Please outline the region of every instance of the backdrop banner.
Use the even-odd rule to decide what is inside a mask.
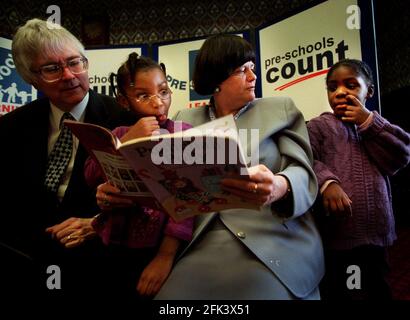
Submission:
[[[376,48],[374,44],[373,13],[369,8],[370,0],[364,5],[355,0],[330,0],[266,27],[262,27],[258,32],[257,37],[260,60],[260,76],[262,97],[283,96],[291,96],[307,120],[318,115],[323,112],[331,110],[327,98],[325,78],[329,68],[338,61],[345,58],[352,58],[361,59],[368,62],[374,69],[376,65],[375,58]],[[372,105],[369,109],[379,109],[378,95],[377,94]],[[363,37],[370,41],[370,45],[363,47]],[[377,68],[374,73],[377,87]],[[365,50],[374,52],[372,54],[364,54]],[[366,33],[362,32],[364,27],[366,23]]]
[[[154,59],[165,64],[166,68],[168,84],[173,93],[172,98],[172,102],[169,114],[170,118],[178,111],[187,108],[193,108],[203,106],[207,104],[211,96],[203,96],[196,93],[193,88],[192,79],[196,56],[205,39],[201,39],[199,40],[186,41],[175,43],[161,44],[157,44],[153,46],[154,55]],[[245,36],[242,33],[238,36]]]
[[[37,97],[37,90],[33,87],[25,82],[19,75],[15,67],[13,59],[12,60],[11,45],[12,41],[6,38],[0,37],[0,100],[1,104],[0,111],[0,116],[5,114],[19,107],[36,99]]]
[[[89,61],[89,72],[88,70],[89,78],[90,88],[99,93],[107,95],[114,96],[109,81],[109,77],[112,72],[116,73],[121,64],[127,60],[130,53],[135,52],[140,55],[146,55],[146,49],[142,46],[136,46],[138,47],[111,48],[89,49],[86,50],[86,55]]]

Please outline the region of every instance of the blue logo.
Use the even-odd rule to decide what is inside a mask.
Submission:
[[[37,98],[37,94],[35,89],[24,81],[18,74],[15,68],[10,49],[0,47],[0,100],[1,104],[0,111],[0,115],[10,112],[20,106],[30,102]]]

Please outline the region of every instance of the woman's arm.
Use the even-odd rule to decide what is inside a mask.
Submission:
[[[316,197],[318,189],[315,175],[312,168],[313,159],[304,118],[300,112],[294,105],[291,99],[283,99],[274,106],[276,110],[274,118],[272,114],[272,106],[269,100],[264,101],[263,105],[255,106],[256,115],[258,119],[271,117],[275,125],[264,119],[260,120],[266,122],[268,127],[280,128],[264,139],[272,139],[276,144],[278,151],[274,156],[279,157],[280,167],[273,173],[271,169],[261,164],[249,168],[249,179],[225,179],[221,182],[224,189],[259,205],[271,205],[273,211],[278,214],[287,218],[292,218],[304,214],[312,205]]]
[[[292,204],[285,206],[281,204],[278,208],[273,203],[272,209],[277,210],[279,214],[289,218],[293,218],[301,215],[308,211],[315,201],[318,191],[318,187],[316,177],[312,167],[313,163],[313,156],[304,117],[296,107],[291,99],[285,100],[286,122],[286,126],[280,132],[275,134],[275,140],[281,156],[281,163],[280,170],[275,174],[285,176],[290,185],[291,197],[286,198]]]

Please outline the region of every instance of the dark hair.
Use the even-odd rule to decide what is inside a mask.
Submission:
[[[149,57],[139,56],[137,53],[133,52],[129,54],[128,58],[119,68],[116,74],[112,72],[109,77],[110,85],[116,98],[120,94],[126,96],[125,88],[130,85],[134,85],[133,82],[137,73],[142,71],[146,71],[155,68],[157,68],[162,71],[166,74],[165,64],[161,63],[159,64],[150,58]],[[117,83],[115,86],[115,82],[114,77]]]
[[[362,76],[366,82],[367,85],[374,85],[374,82],[372,72],[369,66],[363,61],[355,59],[344,59],[339,61],[330,68],[327,74],[326,79],[326,84],[328,84],[328,81],[330,77],[336,69],[342,66],[350,68],[358,75]]]
[[[223,34],[221,35],[216,35],[209,38],[204,42],[196,58],[193,76],[193,85],[196,92],[202,95],[207,95],[212,94],[219,85],[231,75],[234,70],[248,61],[253,61],[255,64],[255,53],[250,43],[238,35]]]

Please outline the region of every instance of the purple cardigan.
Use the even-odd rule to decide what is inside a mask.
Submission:
[[[345,219],[330,217],[320,218],[325,248],[344,250],[367,244],[382,246],[391,245],[396,238],[390,186],[388,176],[394,175],[398,170],[408,165],[410,158],[410,135],[399,127],[391,124],[377,113],[373,112],[374,116],[371,124],[363,130],[358,130],[354,124],[345,123],[336,118],[333,113],[326,112],[311,120],[307,124],[311,144],[314,156],[314,170],[317,176],[320,188],[326,180],[332,179],[337,180],[352,201],[353,216]]]
[[[187,241],[191,240],[193,227],[193,218],[189,218],[177,223],[165,213],[148,207],[140,207],[140,209],[135,209],[130,214],[129,210],[124,210],[111,214],[107,212],[102,213],[98,218],[93,221],[93,226],[105,244],[113,243],[125,245],[131,248],[135,248],[152,247],[158,245],[162,237],[162,233],[183,240]],[[88,184],[94,188],[105,181],[104,175],[99,165],[93,158],[89,157],[85,164],[85,177]],[[121,138],[129,129],[129,127],[118,127],[112,131],[117,137]],[[174,133],[174,122],[168,119],[161,128],[166,130],[170,133]],[[182,131],[192,127],[186,123],[182,123]]]

